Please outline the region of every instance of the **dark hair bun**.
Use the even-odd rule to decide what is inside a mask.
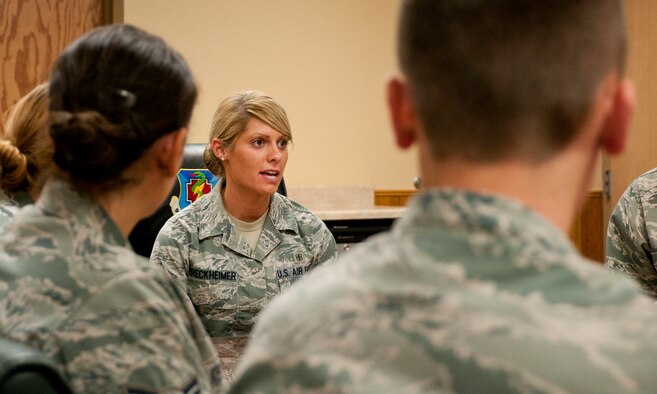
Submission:
[[[83,181],[88,187],[103,188],[125,183],[134,176],[123,172],[133,163],[159,138],[188,124],[196,98],[197,90],[188,66],[180,54],[159,38],[133,26],[118,24],[94,29],[65,49],[53,66],[50,82],[50,108],[52,115],[51,133],[55,147],[54,162],[75,181]]]
[[[58,166],[77,179],[95,183],[101,183],[118,178],[125,167],[138,158],[144,147],[136,138],[132,138],[123,131],[121,125],[117,125],[110,122],[101,114],[95,111],[89,111],[74,113],[61,111],[51,113],[51,136],[57,148],[54,155],[54,161]]]

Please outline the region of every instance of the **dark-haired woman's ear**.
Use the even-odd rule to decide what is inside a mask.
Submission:
[[[183,128],[167,134],[159,138],[154,145],[154,156],[158,169],[166,176],[174,176],[178,171],[182,163],[184,148],[188,131],[187,128]]]

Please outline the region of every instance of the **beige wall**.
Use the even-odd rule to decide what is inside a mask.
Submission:
[[[286,108],[293,129],[294,145],[285,175],[288,185],[370,185],[377,188],[412,188],[411,180],[416,174],[416,151],[400,152],[394,145],[385,105],[384,80],[395,69],[394,36],[398,0],[124,0],[123,18],[125,22],[132,23],[161,36],[180,51],[191,65],[201,89],[199,101],[191,126],[190,142],[207,142],[210,120],[218,103],[228,95],[243,89],[259,89],[275,97]]]

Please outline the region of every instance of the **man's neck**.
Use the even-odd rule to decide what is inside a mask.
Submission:
[[[534,164],[520,161],[507,161],[491,164],[472,163],[460,160],[450,160],[438,162],[422,159],[421,170],[424,188],[441,187],[449,187],[497,195],[517,200],[544,216],[565,233],[569,232],[573,219],[578,211],[589,188],[591,176],[595,165],[595,158],[585,166],[566,157],[562,157],[538,164]],[[577,170],[585,167],[587,170]]]

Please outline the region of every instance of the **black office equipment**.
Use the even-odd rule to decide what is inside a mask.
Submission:
[[[40,351],[23,344],[4,338],[0,338],[0,394],[73,394],[72,390],[54,362],[47,357]]]

